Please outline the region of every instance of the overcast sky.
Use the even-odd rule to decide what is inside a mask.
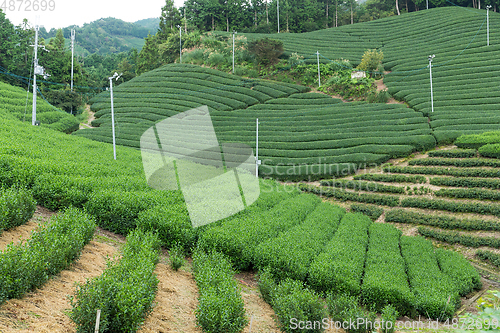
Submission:
[[[33,11],[33,7],[28,5],[34,1],[22,0],[15,0],[16,6],[15,10],[11,11],[8,7],[5,13],[7,17],[13,24],[19,25],[25,17],[31,22],[36,22],[38,16],[39,24],[45,26],[47,31],[53,28],[61,28],[75,24],[81,26],[85,23],[91,22],[101,18],[112,17],[121,19],[127,22],[134,22],[143,19],[161,16],[161,8],[165,5],[165,0],[146,0],[134,1],[112,0],[51,0],[55,7],[53,11],[48,10],[44,11]],[[176,8],[183,5],[184,0],[174,0]],[[49,4],[49,0],[39,0],[38,3],[45,1]],[[32,9],[28,12],[24,9]],[[19,11],[19,4],[21,7]]]

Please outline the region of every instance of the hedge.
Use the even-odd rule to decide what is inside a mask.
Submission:
[[[410,314],[414,301],[414,297],[409,287],[407,275],[405,271],[405,263],[401,255],[399,244],[401,231],[388,224],[383,224],[373,223],[369,229],[369,240],[367,256],[363,281],[361,288],[361,298],[366,305],[374,305],[379,311],[388,304],[392,304],[400,314]]]
[[[460,299],[454,283],[452,279],[440,270],[433,247],[431,242],[419,237],[401,236],[401,252],[406,264],[406,268],[411,289],[415,297],[415,307],[419,314],[423,315],[430,318],[442,319],[452,318],[456,309],[460,303]]]
[[[459,177],[455,178],[447,177],[434,177],[430,179],[430,184],[435,185],[439,185],[459,187],[481,187],[495,189],[500,189],[500,180],[495,179],[479,178],[473,178]]]
[[[497,158],[497,159],[500,158],[500,144],[486,144],[478,149],[480,155],[484,157]]]
[[[215,250],[221,252],[230,257],[237,269],[249,269],[253,264],[253,260],[257,246],[268,239],[276,237],[281,233],[303,222],[307,216],[321,201],[316,195],[298,195],[280,202],[267,211],[263,212],[258,211],[254,214],[244,215],[235,219],[231,219],[209,228],[200,236],[199,243],[201,248],[206,251]]]
[[[426,177],[422,176],[411,176],[395,174],[378,174],[367,173],[363,174],[355,175],[353,179],[360,180],[365,180],[385,182],[410,183],[426,183],[427,181]]]
[[[195,312],[198,326],[202,328],[203,332],[212,333],[226,332],[231,333],[241,332],[248,322],[245,315],[244,303],[236,281],[233,278],[234,273],[230,260],[220,253],[214,252],[206,253],[202,251],[195,251],[193,255],[193,268],[195,280],[197,284],[199,293],[198,304]]]
[[[36,209],[36,201],[34,200],[31,192],[27,190],[10,188],[11,189],[0,189],[0,235],[3,230],[7,230],[26,223],[31,219]]]
[[[90,194],[89,199],[84,206],[89,213],[97,217],[97,221],[99,226],[107,230],[124,235],[126,235],[137,226],[136,220],[140,212],[144,211],[152,207],[161,205],[165,206],[181,204],[183,201],[180,193],[172,191],[147,191],[125,192],[114,190],[108,190]]]
[[[274,281],[274,277],[267,270],[259,274],[258,286],[264,300],[272,307],[277,318],[276,322],[278,327],[281,331],[289,333],[297,332],[323,332],[323,328],[313,323],[318,322],[322,323],[323,319],[328,315],[323,302],[319,298],[315,292],[305,288],[302,282],[288,278],[278,284]],[[301,321],[301,328],[298,327]],[[304,325],[308,322],[312,323]]]
[[[121,254],[121,259],[108,262],[108,266],[102,275],[88,280],[83,284],[77,284],[75,296],[70,298],[72,308],[70,317],[77,326],[77,332],[89,332],[94,330],[97,309],[101,309],[99,332],[136,332],[147,316],[152,310],[158,283],[154,270],[159,260],[160,242],[155,234],[136,229],[130,232]]]
[[[435,249],[436,255],[441,271],[453,279],[460,296],[464,296],[473,291],[481,289],[482,287],[481,277],[478,272],[463,255],[452,251],[439,248]]]
[[[440,150],[429,151],[428,153],[429,157],[435,157],[454,158],[471,158],[476,157],[477,153],[478,152],[474,149],[442,149]]]
[[[500,204],[492,204],[482,203],[451,201],[435,199],[423,198],[419,198],[409,197],[405,198],[401,201],[401,207],[409,207],[429,209],[446,210],[444,211],[456,212],[469,213],[488,214],[494,215],[500,217]]]
[[[359,213],[347,213],[342,219],[338,229],[333,238],[325,247],[322,253],[317,256],[310,266],[308,281],[312,288],[319,292],[326,292],[345,293],[353,295],[358,295],[361,290],[361,280],[364,268],[367,248],[368,244],[368,228],[372,222],[369,217]]]
[[[457,168],[435,167],[407,167],[392,166],[388,167],[384,167],[384,171],[387,172],[401,173],[420,174],[443,175],[447,175],[459,177],[476,177],[495,178],[500,177],[500,170],[495,169],[473,168]]]
[[[454,244],[458,243],[470,247],[475,247],[486,246],[496,248],[500,248],[500,239],[493,237],[485,237],[477,236],[466,234],[462,234],[456,231],[441,231],[423,227],[418,228],[419,233],[423,236],[430,237],[450,244]]]
[[[336,180],[321,181],[320,184],[322,186],[327,186],[341,189],[346,188],[355,190],[359,191],[376,192],[388,193],[403,194],[405,193],[405,188],[400,186],[395,186],[379,184],[374,182],[369,182],[358,180],[352,180],[334,179]]]
[[[455,140],[455,144],[460,148],[470,148],[477,149],[482,146],[487,144],[491,144],[500,143],[500,132],[496,131],[487,132],[480,134],[463,135],[459,137]]]
[[[355,204],[351,204],[350,208],[351,212],[358,212],[363,214],[369,216],[372,221],[376,221],[384,212],[385,211],[381,208],[377,206],[371,205],[361,204],[353,203]]]
[[[479,158],[458,159],[448,158],[424,158],[422,159],[418,159],[410,160],[408,164],[411,165],[415,165],[432,166],[430,165],[439,166],[444,166],[467,167],[500,167],[500,161],[495,159]]]
[[[500,267],[500,255],[496,253],[489,251],[478,250],[476,253],[476,256],[483,260],[489,260],[491,263],[492,264],[497,267]]]
[[[433,193],[437,196],[455,198],[465,198],[481,200],[489,200],[496,201],[500,200],[500,191],[482,189],[472,188],[473,189],[466,188],[460,189],[441,189]]]
[[[420,224],[438,227],[445,229],[481,230],[490,231],[500,231],[500,223],[496,222],[493,220],[465,219],[456,218],[448,215],[425,214],[404,209],[394,209],[386,212],[385,219],[386,222],[408,223],[415,224]]]
[[[299,189],[306,192],[309,192],[328,197],[332,197],[342,201],[347,201],[345,200],[381,205],[385,205],[393,207],[399,205],[400,198],[396,196],[361,193],[350,192],[340,189],[320,187],[308,185],[300,184]]]
[[[325,245],[333,236],[338,227],[340,220],[345,212],[342,208],[326,203],[321,203],[307,216],[304,222],[281,234],[278,237],[270,239],[258,245],[255,251],[255,265],[260,269],[267,267],[276,278],[281,280],[287,278],[305,281],[311,262],[321,251]]]
[[[193,227],[188,214],[186,206],[182,204],[174,204],[176,205],[158,206],[139,212],[136,221],[137,227],[145,231],[156,232],[161,242],[162,246],[169,249],[176,244],[181,244],[184,249],[189,249],[194,246],[197,238],[197,232]]]
[[[11,298],[20,298],[27,292],[40,287],[54,275],[67,268],[75,260],[79,257],[83,248],[92,238],[96,227],[94,219],[87,214],[75,208],[69,208],[64,212],[53,217],[45,224],[40,224],[31,234],[30,238],[16,245],[10,243],[0,254],[0,291],[0,303]]]

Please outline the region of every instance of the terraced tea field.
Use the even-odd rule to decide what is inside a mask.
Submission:
[[[365,165],[377,165],[391,158],[406,156],[414,151],[430,149],[436,145],[426,118],[402,105],[391,105],[360,103],[345,103],[322,94],[306,93],[307,87],[260,80],[246,80],[217,71],[192,65],[168,65],[144,74],[116,88],[114,94],[117,144],[139,148],[140,135],[157,121],[204,104],[208,105],[215,130],[220,143],[244,143],[255,149],[255,121],[259,118],[259,155],[263,162],[260,175],[281,179],[308,180],[349,173]],[[109,97],[100,94],[92,106],[97,119],[91,123],[100,127],[89,130],[80,130],[74,134],[111,143],[111,121]]]

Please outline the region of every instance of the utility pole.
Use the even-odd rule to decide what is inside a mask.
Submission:
[[[114,160],[116,160],[116,149],[115,130],[114,113],[113,94],[113,87],[112,80],[114,79],[118,80],[122,74],[119,74],[115,72],[113,76],[108,78],[110,82],[110,88],[111,106],[112,126],[112,134],[113,146]]]
[[[430,83],[431,101],[431,112],[435,111],[434,110],[433,103],[433,94],[432,77],[432,69],[431,71],[432,65],[432,61],[435,56],[436,55],[429,55],[428,59],[429,61],[429,65],[430,79]]]
[[[35,44],[31,46],[35,47],[34,48],[34,63],[33,92],[32,115],[32,126],[37,125],[36,116],[37,93],[36,76],[37,75],[43,75],[44,79],[46,79],[49,74],[45,73],[44,69],[43,67],[38,65],[38,53],[37,51],[39,46],[38,45],[38,37],[39,27],[37,24],[35,27]],[[46,51],[48,52],[50,51],[46,50],[44,46],[41,47]]]
[[[72,57],[71,74],[71,92],[73,92],[73,85],[74,67],[74,47],[75,35],[75,31],[73,28],[71,31],[71,45]]]
[[[322,86],[321,85],[320,76],[320,71],[319,56],[319,51],[317,51],[317,58],[318,74],[318,87]]]
[[[181,32],[182,30],[180,25],[177,25],[177,26],[179,29],[179,33],[180,49],[180,61],[178,62],[182,63],[182,43]]]
[[[256,118],[256,158],[255,156],[256,164],[256,177],[258,177],[258,170],[260,163],[261,165],[261,160],[259,160],[258,155],[258,145],[259,131],[258,133],[259,123],[258,118]]]
[[[429,9],[428,2],[428,0],[426,0],[426,9]]]
[[[487,46],[489,46],[489,10],[492,6],[491,5],[487,5],[486,7],[487,11]]]
[[[71,31],[71,48],[72,54],[71,73],[71,92],[73,92],[73,85],[74,67],[74,47],[75,35],[75,31],[73,28]],[[73,106],[71,106],[71,114],[73,114]]]
[[[232,48],[233,46],[232,53],[232,74],[234,74],[235,70],[235,35],[237,32],[236,33],[233,27],[233,36],[232,41],[233,43]]]
[[[37,24],[35,27],[35,35],[34,56],[34,69],[33,88],[33,92],[32,113],[32,125],[34,126],[36,122],[36,113],[37,91],[36,78],[38,67],[38,60],[37,56],[38,42],[38,37],[39,27]]]
[[[277,31],[279,34],[280,30],[279,17],[279,0],[277,0],[277,24],[278,28]]]

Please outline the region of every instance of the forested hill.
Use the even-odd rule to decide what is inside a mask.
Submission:
[[[100,19],[83,25],[83,27],[75,26],[70,26],[62,29],[65,38],[70,41],[71,35],[71,29],[75,29],[76,33],[76,43],[90,54],[97,53],[102,55],[110,53],[126,52],[133,48],[141,49],[144,44],[144,38],[150,33],[156,33],[151,28],[147,28],[139,24],[126,22],[122,20],[109,17]],[[52,28],[49,32],[41,28],[41,37],[48,39],[56,36],[57,30]]]

